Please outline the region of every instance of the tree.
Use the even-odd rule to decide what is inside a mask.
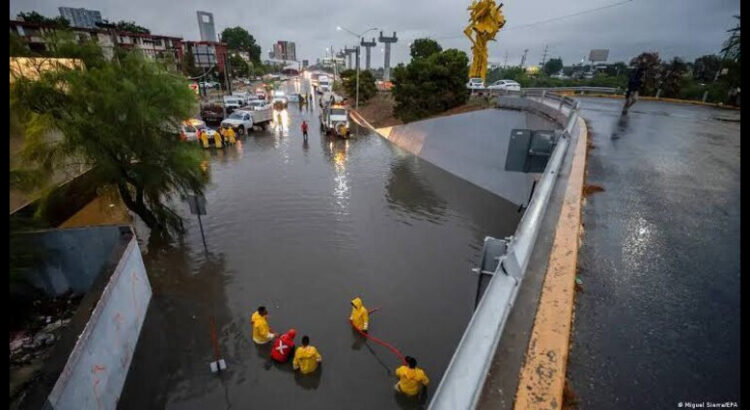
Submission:
[[[116,30],[132,33],[143,34],[150,34],[150,30],[137,24],[133,21],[123,21],[123,20],[113,23],[107,20],[108,19],[103,19],[102,22],[105,25],[113,25]]]
[[[70,22],[62,16],[51,18],[46,17],[34,11],[26,13],[22,12],[18,14],[18,18],[24,21],[29,22],[42,24],[51,25],[61,28],[65,28],[70,27]]]
[[[412,58],[425,58],[442,51],[442,47],[436,41],[429,38],[421,38],[413,41],[410,46],[410,54]]]
[[[660,83],[659,87],[662,91],[661,96],[673,98],[678,96],[683,82],[683,78],[687,71],[687,66],[685,62],[676,56],[671,62],[662,64],[660,68],[661,73],[660,76]]]
[[[693,64],[693,79],[701,83],[707,83],[712,82],[716,74],[720,70],[721,62],[719,57],[715,55],[705,55],[696,59]]]
[[[167,203],[175,195],[202,194],[207,178],[201,169],[202,154],[197,146],[179,142],[177,134],[181,122],[195,111],[196,99],[183,77],[169,72],[160,63],[149,60],[136,50],[123,55],[117,62],[98,59],[92,62],[83,59],[84,69],[62,67],[41,73],[38,79],[21,78],[11,84],[10,99],[12,110],[17,113],[26,133],[22,152],[23,168],[42,171],[47,176],[72,162],[89,168],[98,189],[118,192],[126,206],[140,217],[152,230],[182,232],[182,219]],[[49,138],[51,130],[57,131],[58,138]]]
[[[250,72],[250,68],[247,62],[237,54],[230,54],[229,61],[233,77],[245,77],[249,76]]]
[[[603,72],[612,77],[622,76],[626,76],[628,72],[627,65],[623,62],[617,62],[613,64],[607,65]]]
[[[463,104],[468,100],[468,93],[465,86],[468,75],[468,57],[462,50],[448,49],[425,58],[414,58],[408,65],[400,64],[393,70],[393,85],[392,94],[396,102],[394,109],[394,116],[404,121],[411,121],[423,118]]]
[[[644,52],[630,60],[630,66],[634,69],[642,68],[643,72],[643,77],[641,85],[640,92],[643,95],[654,95],[657,91],[660,72],[660,65],[661,61],[657,52]]]
[[[188,48],[183,55],[180,64],[180,69],[183,74],[188,77],[195,77],[200,75],[204,72],[195,65],[195,57],[190,48]]]
[[[738,62],[740,61],[740,54],[741,50],[740,43],[740,18],[739,14],[734,16],[738,21],[737,25],[733,28],[726,32],[731,33],[729,38],[725,42],[721,51],[725,56],[725,57]]]
[[[223,30],[220,36],[222,42],[226,43],[229,50],[247,52],[251,61],[255,63],[260,63],[261,49],[252,35],[245,29],[239,26],[231,27]]]
[[[360,102],[366,102],[377,94],[377,90],[374,74],[367,70],[361,70],[359,74],[359,98]],[[349,98],[351,98],[353,102],[356,97],[356,70],[348,69],[341,72],[340,75],[342,79],[344,90]]]
[[[543,71],[548,75],[552,75],[557,73],[561,71],[563,67],[562,59],[560,57],[551,59],[545,63],[543,67]]]

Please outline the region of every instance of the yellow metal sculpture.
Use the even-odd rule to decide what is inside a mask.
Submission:
[[[473,58],[469,74],[470,78],[480,77],[484,82],[486,75],[488,59],[487,42],[494,40],[495,35],[505,24],[505,19],[501,11],[502,3],[497,6],[494,0],[473,0],[471,6],[467,7],[470,12],[470,24],[465,28],[464,33],[469,38],[472,43],[472,48]]]

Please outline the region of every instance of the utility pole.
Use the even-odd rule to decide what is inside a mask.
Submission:
[[[521,60],[520,67],[523,68],[524,66],[528,50],[529,49],[525,49]]]
[[[540,68],[541,66],[543,68],[546,61],[546,58],[548,50],[548,45],[545,45],[545,47],[542,59],[540,64]]]
[[[508,53],[506,50],[505,55],[504,64],[503,68],[507,68]]]
[[[231,84],[231,80],[229,76],[229,60],[227,57],[229,52],[225,52],[223,56],[224,62],[224,66],[225,84],[228,95],[232,94]]]

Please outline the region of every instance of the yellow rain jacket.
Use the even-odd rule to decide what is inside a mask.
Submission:
[[[217,131],[215,134],[214,132],[214,138],[215,146],[216,148],[220,148],[222,147],[221,136]]]
[[[356,329],[361,330],[367,331],[369,323],[369,317],[368,310],[364,306],[361,299],[358,297],[352,300],[351,302],[353,306],[352,311],[350,316],[350,320]]]
[[[418,367],[413,369],[405,365],[398,368],[395,373],[398,378],[399,376],[399,381],[397,385],[398,389],[405,394],[412,396],[418,394],[422,385],[426,386],[429,384],[429,380],[424,371]]]
[[[296,349],[293,361],[293,369],[299,369],[302,374],[307,374],[315,371],[322,359],[322,357],[314,346],[307,345],[309,346],[300,346]]]
[[[200,139],[204,148],[209,148],[209,144],[208,135],[206,132],[200,132]]]
[[[270,332],[270,327],[265,317],[260,315],[257,311],[252,314],[251,319],[252,326],[253,330],[253,341],[258,344],[265,344],[273,339],[275,335]]]
[[[227,127],[229,128],[226,128],[224,134],[223,134],[227,141],[231,144],[235,144],[236,142],[236,136],[234,131],[231,127]]]

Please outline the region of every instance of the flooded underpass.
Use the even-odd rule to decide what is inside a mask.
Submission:
[[[379,136],[358,129],[348,141],[320,135],[316,103],[311,111],[294,103],[289,105],[282,122],[264,131],[256,130],[233,147],[211,151],[211,183],[206,193],[208,214],[202,219],[206,243],[205,250],[197,220],[183,203],[187,232],[182,239],[167,244],[151,240],[143,251],[154,294],[119,404],[120,409],[278,408],[290,405],[313,409],[344,408],[417,408],[425,405],[436,387],[472,314],[477,279],[469,272],[478,260],[484,236],[504,237],[512,234],[521,216],[517,205],[479,188],[404,151]],[[307,334],[323,356],[321,370],[312,376],[293,374],[291,363],[276,365],[269,360],[270,344],[259,348],[252,341],[249,317],[259,304],[268,307],[270,327],[278,333],[294,327],[299,337]],[[426,396],[415,402],[395,395],[393,371],[399,364],[397,356],[381,346],[364,340],[349,328],[350,300],[359,295],[369,308],[380,308],[370,317],[370,333],[416,358],[431,380]],[[210,373],[209,363],[214,360],[210,324],[211,315],[216,320],[220,353],[229,367],[220,375]],[[310,124],[309,141],[303,141],[299,125],[304,118]]]

